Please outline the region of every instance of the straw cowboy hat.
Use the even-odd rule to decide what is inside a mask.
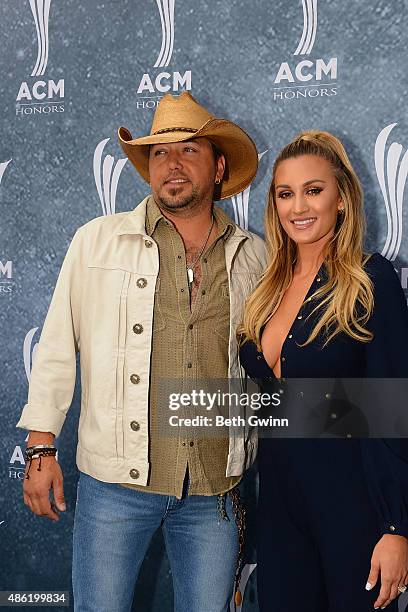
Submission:
[[[208,138],[224,155],[226,160],[226,170],[217,194],[217,199],[224,199],[240,192],[250,185],[257,172],[258,160],[256,146],[250,137],[237,125],[227,120],[216,118],[204,108],[187,92],[183,92],[180,96],[165,95],[157,107],[149,136],[133,139],[129,130],[121,126],[118,131],[119,142],[123,150],[142,177],[149,183],[149,145],[180,142],[202,137]]]

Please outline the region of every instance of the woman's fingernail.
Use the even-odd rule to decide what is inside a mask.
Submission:
[[[372,588],[372,584],[369,582],[368,581],[365,587],[366,590],[371,590]]]

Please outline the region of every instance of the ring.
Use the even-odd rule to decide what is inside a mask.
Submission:
[[[402,594],[406,592],[407,590],[407,586],[403,585],[397,587],[398,592]]]

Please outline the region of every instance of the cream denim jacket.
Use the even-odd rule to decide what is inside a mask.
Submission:
[[[47,431],[59,435],[72,400],[76,374],[76,353],[80,350],[81,382],[81,407],[76,458],[78,469],[101,481],[146,484],[148,476],[149,374],[154,301],[159,262],[157,244],[145,233],[145,214],[149,195],[133,211],[95,218],[78,229],[70,245],[63,263],[44,324],[31,374],[28,399],[17,426],[28,430]],[[265,243],[257,236],[236,226],[236,232],[224,243],[230,296],[229,378],[240,379],[240,371],[236,331],[242,317],[245,298],[252,292],[266,264]],[[256,452],[256,432],[245,426],[240,431],[231,427],[226,476],[239,476],[253,462]],[[134,325],[142,326],[143,333],[134,333]]]

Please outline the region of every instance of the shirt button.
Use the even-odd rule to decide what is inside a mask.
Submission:
[[[139,278],[136,283],[139,288],[145,288],[147,284],[147,280],[144,278]]]
[[[204,258],[203,261],[205,263],[207,263],[207,258]]]
[[[189,369],[192,368],[192,364],[190,361],[187,365],[187,366]]]
[[[133,332],[136,334],[141,334],[143,331],[143,326],[140,324],[135,324],[133,327]]]
[[[184,292],[184,288],[180,288],[182,289],[179,291]]]
[[[181,255],[178,255],[178,258],[179,260],[183,258],[182,257]]]
[[[194,446],[194,442],[192,441],[190,441],[189,446],[192,447]]]
[[[330,399],[331,398],[331,394],[330,393],[326,393],[325,395],[326,399]]]
[[[282,396],[284,394],[284,390],[283,389],[279,389],[279,392]]]
[[[396,527],[394,525],[390,525],[389,528],[391,532],[392,530],[392,532],[396,531]]]
[[[331,413],[331,417],[332,419],[336,419],[337,418],[337,414],[335,413]]]
[[[136,421],[132,421],[130,425],[132,430],[134,431],[138,431],[140,428],[140,426],[138,422]]]
[[[321,281],[321,278],[319,277],[317,277],[316,281],[319,282]]]
[[[193,329],[193,324],[189,324],[189,326],[188,326],[190,330]]]
[[[286,361],[286,358],[285,357],[281,357],[281,361],[284,362]]]
[[[205,289],[204,291],[203,289],[201,292],[202,295],[205,295],[206,293]]]
[[[257,360],[262,360],[262,355],[257,355]]]
[[[182,442],[182,446],[186,446],[186,443],[184,442]]]
[[[302,315],[300,315],[296,318],[300,320],[302,319]]]
[[[140,475],[139,471],[136,469],[131,469],[129,473],[132,479],[138,479]]]
[[[352,434],[348,433],[346,436],[346,438],[352,438]]]
[[[130,377],[130,381],[134,384],[138,384],[140,381],[140,377],[136,374],[132,374]]]
[[[288,338],[291,339],[293,336],[293,334],[289,334]]]
[[[153,244],[153,242],[149,240],[145,240],[145,242],[144,243],[146,248],[151,248]]]

